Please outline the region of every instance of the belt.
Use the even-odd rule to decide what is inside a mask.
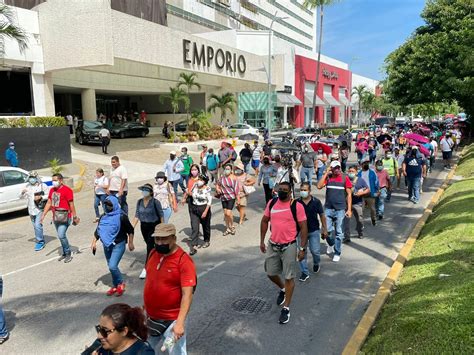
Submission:
[[[269,240],[269,242],[271,245],[273,250],[275,251],[279,251],[281,252],[285,250],[291,245],[295,243],[296,243],[296,239],[292,241],[287,243],[278,243],[274,242],[271,240]]]

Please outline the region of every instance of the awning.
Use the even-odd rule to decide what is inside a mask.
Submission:
[[[291,94],[283,93],[277,93],[277,107],[289,106],[293,107],[302,104],[300,100],[298,98]]]
[[[332,106],[342,106],[342,104],[335,99],[330,93],[325,93],[324,95],[324,99],[327,103],[327,105]]]
[[[339,96],[339,100],[342,105],[347,107],[351,106],[351,104],[349,100],[348,100],[346,96]]]
[[[303,106],[308,107],[312,106],[313,102],[313,93],[311,93],[307,92],[306,94],[305,92],[305,99],[304,97],[305,102]],[[326,106],[326,103],[318,96],[316,96],[316,106]]]

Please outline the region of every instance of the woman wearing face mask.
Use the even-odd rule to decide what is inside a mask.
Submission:
[[[156,174],[155,180],[155,184],[153,188],[153,194],[154,198],[160,202],[163,212],[164,223],[168,223],[172,213],[172,211],[177,212],[177,203],[173,187],[167,180],[166,176],[164,172],[161,171]]]
[[[123,303],[111,304],[103,310],[98,325],[94,326],[97,333],[97,341],[82,354],[103,355],[110,355],[114,354],[129,355],[134,355],[138,354],[145,355],[152,355],[156,353],[146,341],[148,337],[148,329],[146,325],[146,319],[142,308],[138,307],[132,307]]]
[[[36,242],[34,251],[40,251],[45,247],[45,243],[43,231],[43,226],[41,223],[41,219],[44,207],[46,203],[49,190],[46,184],[42,183],[37,172],[35,171],[31,171],[28,177],[27,183],[20,196],[23,199],[27,199],[28,211],[34,230]]]
[[[188,204],[192,201],[192,197],[191,192],[195,184],[197,183],[199,174],[200,174],[200,170],[199,165],[195,164],[192,164],[190,168],[190,173],[189,178],[187,184],[187,188],[184,194],[181,202],[183,205],[187,202],[189,203]]]
[[[260,169],[258,177],[258,185],[259,187],[263,181],[263,185],[265,194],[265,199],[267,205],[272,198],[272,190],[274,186],[274,180],[277,174],[277,171],[274,166],[270,164],[270,159],[266,155],[263,160],[263,164]]]
[[[201,174],[198,178],[197,182],[191,190],[192,202],[190,205],[190,212],[192,232],[191,241],[191,246],[189,254],[192,255],[198,253],[196,248],[202,247],[198,244],[199,240],[199,225],[201,225],[203,230],[204,243],[202,248],[206,248],[210,246],[211,215],[211,210],[210,210],[212,202],[211,188],[207,185],[209,181],[208,176]]]
[[[223,234],[225,236],[229,234],[235,235],[235,227],[233,223],[233,218],[232,211],[234,207],[237,199],[237,204],[241,203],[239,194],[241,187],[239,182],[233,173],[232,167],[233,168],[232,164],[225,164],[224,167],[224,174],[220,177],[217,185],[216,186],[216,191],[220,196],[222,205],[224,212],[224,218],[226,226],[226,229]]]
[[[153,197],[153,186],[147,183],[138,188],[142,193],[142,198],[137,201],[136,213],[132,223],[134,229],[139,221],[142,235],[147,247],[146,261],[147,261],[150,253],[154,246],[154,241],[152,234],[157,224],[163,223],[164,216],[161,203]],[[146,270],[144,267],[139,277],[142,279],[146,278]]]
[[[109,296],[115,295],[120,297],[125,289],[125,284],[119,266],[122,257],[125,251],[127,242],[128,241],[130,251],[134,251],[134,245],[133,241],[134,235],[134,230],[126,214],[122,212],[118,199],[112,195],[107,197],[104,203],[104,209],[105,213],[100,218],[92,241],[91,248],[94,255],[96,251],[97,239],[102,242],[106,259],[112,278],[113,286],[105,293]]]
[[[246,218],[246,214],[247,198],[250,190],[254,190],[253,186],[256,182],[254,178],[248,175],[245,171],[244,165],[241,163],[237,163],[234,168],[234,173],[236,177],[240,184],[241,188],[239,192],[240,200],[239,204],[237,206],[237,210],[239,211],[240,219],[239,223],[241,226]]]

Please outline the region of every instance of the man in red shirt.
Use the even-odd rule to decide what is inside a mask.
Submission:
[[[387,170],[384,169],[383,161],[379,159],[376,163],[376,172],[379,182],[379,190],[376,196],[375,203],[377,217],[379,220],[383,219],[384,211],[384,203],[387,197],[389,191],[392,189],[390,177],[388,174]]]
[[[180,354],[186,354],[185,321],[191,306],[194,291],[197,281],[195,266],[190,256],[180,247],[176,244],[176,227],[172,224],[158,224],[152,236],[155,241],[155,249],[151,251],[146,267],[147,275],[144,290],[144,304],[148,319],[149,336],[148,341],[158,354],[159,344],[165,333],[173,336],[175,341],[173,353]]]
[[[50,209],[52,210],[53,216],[53,220],[63,251],[61,256],[58,261],[64,260],[65,263],[69,263],[72,259],[72,254],[66,234],[68,228],[70,224],[76,225],[81,221],[77,216],[74,201],[73,190],[63,183],[63,177],[60,173],[52,175],[52,180],[53,188],[50,189],[47,203],[45,206],[43,214],[41,218],[41,225]]]
[[[283,306],[279,320],[280,324],[285,324],[289,322],[290,316],[290,312],[289,308],[295,284],[294,280],[297,272],[297,256],[299,261],[303,260],[305,255],[307,242],[307,220],[304,207],[301,203],[291,198],[292,195],[291,186],[288,182],[280,182],[278,189],[278,198],[270,200],[266,207],[264,214],[261,221],[260,232],[261,236],[260,241],[260,249],[262,253],[267,253],[265,264],[265,270],[270,280],[278,286],[280,290],[277,300],[277,304]],[[270,221],[271,225],[271,235],[267,247],[265,244],[265,238]],[[298,252],[296,241],[298,233],[300,233],[301,239],[301,245]],[[283,274],[284,283],[279,275]]]

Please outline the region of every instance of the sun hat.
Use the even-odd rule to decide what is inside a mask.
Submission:
[[[176,229],[174,225],[170,224],[161,223],[156,226],[154,231],[152,235],[152,237],[162,237],[175,236],[176,234]]]
[[[148,191],[152,193],[153,191],[153,186],[151,184],[147,183],[137,188],[140,189],[138,190],[145,191],[143,190]]]

